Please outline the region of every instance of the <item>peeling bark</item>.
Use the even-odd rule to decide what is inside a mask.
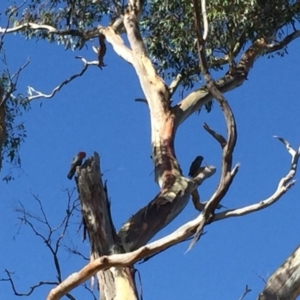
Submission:
[[[262,292],[258,296],[257,300],[295,300],[300,294],[300,245],[296,249],[278,269],[274,273],[268,280]]]
[[[123,248],[116,234],[112,220],[110,210],[110,205],[108,201],[106,189],[102,182],[100,168],[100,160],[99,155],[95,152],[93,157],[89,158],[79,170],[79,174],[77,183],[85,226],[87,229],[91,247],[91,261],[92,261],[104,255],[107,255],[124,252]],[[102,300],[134,300],[138,299],[135,286],[133,275],[131,271],[131,267],[114,267],[107,270],[98,272],[97,276]]]
[[[203,183],[203,181],[215,174],[216,169],[212,166],[210,166],[202,170],[193,181],[183,177],[179,177],[168,191],[160,192],[151,202],[136,213],[123,225],[118,234],[126,251],[132,251],[146,244],[150,240],[162,229],[175,219],[185,207],[193,190]]]

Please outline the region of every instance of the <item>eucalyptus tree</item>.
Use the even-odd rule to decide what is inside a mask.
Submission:
[[[119,231],[115,231],[110,213],[106,187],[101,180],[100,161],[97,152],[78,169],[76,180],[79,193],[84,221],[91,243],[91,262],[79,271],[58,284],[48,295],[48,299],[58,299],[97,273],[102,299],[138,299],[132,268],[133,263],[158,253],[194,235],[190,248],[198,241],[205,226],[222,219],[248,214],[267,207],[276,202],[293,184],[300,151],[293,149],[285,139],[277,137],[285,146],[292,158],[290,170],[280,181],[274,194],[264,201],[247,207],[216,212],[234,179],[239,167],[231,161],[237,137],[234,114],[223,94],[242,86],[258,58],[267,55],[285,55],[289,44],[299,37],[300,2],[283,0],[206,1],[169,1],[155,0],[146,2],[133,0],[127,2],[87,0],[48,1],[30,0],[7,7],[8,25],[0,29],[2,34],[19,33],[28,39],[43,40],[62,45],[68,50],[79,50],[89,44],[98,57],[96,61],[88,61],[82,56],[83,70],[63,82],[48,95],[30,88],[26,99],[27,103],[36,98],[51,97],[65,85],[83,74],[92,65],[107,69],[105,59],[109,43],[117,54],[134,68],[144,94],[144,99],[136,99],[148,105],[151,122],[151,142],[155,179],[161,191],[126,222]],[[214,166],[197,167],[191,179],[184,176],[175,153],[174,141],[177,130],[184,121],[204,107],[210,112],[214,98],[223,112],[227,128],[226,138],[205,124],[205,130],[219,143],[222,150],[222,168],[220,182],[215,192],[206,203],[200,202],[197,187],[216,172]],[[258,299],[274,299],[274,294],[281,299],[295,299],[299,293],[297,286],[299,275],[290,280],[290,268],[299,270],[299,248],[271,278]],[[149,240],[181,213],[190,197],[200,214],[197,218],[185,224],[170,235],[148,244]],[[10,102],[2,101],[5,106]],[[99,44],[96,48],[95,41]]]

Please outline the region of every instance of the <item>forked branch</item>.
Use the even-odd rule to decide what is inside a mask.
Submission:
[[[87,70],[89,66],[93,65],[98,66],[100,62],[96,61],[92,61],[90,62],[85,59],[82,57],[77,56],[76,59],[81,59],[84,65],[82,69],[79,73],[74,74],[68,78],[64,80],[61,84],[54,88],[50,94],[45,94],[41,92],[36,90],[32,87],[28,85],[28,101],[37,100],[35,99],[44,98],[50,98],[54,97],[56,93],[62,89],[62,87],[66,85],[75,79],[82,76]]]
[[[201,72],[204,76],[208,90],[217,101],[224,115],[226,121],[228,140],[226,140],[222,135],[218,134],[206,124],[204,127],[220,144],[223,150],[221,178],[217,189],[210,199],[201,213],[204,216],[202,222],[198,228],[188,250],[192,248],[199,238],[201,234],[202,230],[205,225],[211,218],[215,210],[218,206],[220,202],[226,194],[238,170],[238,164],[232,169],[233,152],[235,147],[237,135],[235,119],[232,111],[226,99],[218,89],[216,85],[212,79],[208,69],[208,67],[205,55],[205,41],[202,37],[201,32],[201,27],[198,4],[197,0],[194,0],[194,11],[199,60]]]
[[[288,173],[279,181],[277,188],[273,194],[269,197],[256,203],[242,208],[226,210],[226,211],[216,214],[214,216],[212,221],[217,221],[232,217],[238,217],[258,211],[270,206],[276,202],[295,184],[296,180],[294,180],[295,175],[297,170],[299,155],[300,157],[300,146],[297,151],[293,149],[289,143],[284,139],[277,136],[273,136],[280,141],[285,145],[287,150],[290,154],[292,156],[290,169]]]
[[[108,256],[103,256],[89,263],[79,271],[72,274],[50,292],[46,300],[57,300],[80,284],[84,282],[94,275],[100,270],[104,270],[114,266],[123,267],[132,265],[137,262],[155,254],[165,250],[189,238],[204,220],[204,214],[201,214],[193,220],[188,222],[180,227],[172,233],[158,240],[131,252],[120,254],[115,254]],[[296,172],[298,160],[300,153],[300,147],[296,152],[283,138],[278,138],[279,140],[284,142],[288,151],[292,156],[292,161],[291,168],[287,175],[280,180],[279,187],[285,184],[288,190],[294,182],[293,178],[294,178]],[[220,213],[215,215],[211,222],[222,220],[218,216],[224,215],[224,213]],[[284,194],[285,191],[280,193],[275,193],[269,198],[276,197],[278,199]],[[230,210],[224,218],[240,216],[243,214],[230,214]],[[261,205],[260,209],[265,208],[270,205]],[[247,212],[249,213],[255,211],[258,209]]]
[[[13,273],[6,269],[6,278],[1,278],[0,281],[9,282],[13,291],[16,296],[30,296],[38,288],[45,285],[59,285],[62,281],[62,277],[61,266],[59,258],[59,251],[62,245],[62,241],[71,222],[71,218],[78,205],[78,202],[72,200],[72,192],[68,192],[68,200],[66,210],[66,214],[59,225],[55,227],[51,226],[41,200],[36,195],[32,194],[33,197],[39,208],[39,214],[26,210],[24,206],[20,203],[20,207],[15,210],[21,214],[20,219],[22,224],[29,226],[33,233],[41,239],[51,253],[56,274],[56,281],[40,281],[29,288],[28,292],[19,292],[14,282]],[[76,300],[71,294],[67,293],[66,295],[67,299]]]
[[[57,285],[58,283],[59,282],[45,281],[41,281],[38,283],[30,287],[28,292],[26,292],[22,293],[18,291],[15,285],[14,281],[12,277],[13,272],[9,271],[10,270],[5,269],[5,272],[7,276],[7,278],[1,278],[0,281],[7,282],[9,282],[14,293],[14,295],[19,296],[30,296],[35,290],[41,286],[46,285]]]
[[[239,299],[239,300],[243,300],[247,294],[251,292],[252,290],[247,286],[249,285],[246,285],[245,290],[243,294]]]

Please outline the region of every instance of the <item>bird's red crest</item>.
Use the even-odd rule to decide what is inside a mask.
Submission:
[[[84,158],[86,157],[86,153],[84,152],[80,152],[79,151],[78,156],[83,159]]]

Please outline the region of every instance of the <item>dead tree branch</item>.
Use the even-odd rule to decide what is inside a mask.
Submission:
[[[179,177],[170,189],[166,191],[161,191],[149,204],[142,208],[129,219],[122,227],[117,234],[121,239],[123,246],[126,251],[132,251],[144,245],[157,234],[160,230],[168,225],[184,208],[188,202],[192,191],[194,190],[206,180],[215,174],[217,168],[210,166],[205,168],[192,180],[188,180],[183,177]]]
[[[40,30],[44,30],[50,33],[62,36],[66,36],[67,35],[80,37],[84,39],[84,40],[88,40],[97,37],[100,29],[102,28],[101,26],[85,31],[81,31],[73,29],[67,30],[59,30],[53,26],[47,25],[38,24],[30,22],[28,23],[21,24],[19,25],[14,27],[8,28],[4,28],[0,27],[0,33],[4,34],[9,33],[13,33],[18,32],[24,29]]]
[[[46,300],[57,300],[80,284],[84,282],[101,270],[106,270],[113,267],[123,267],[130,266],[139,261],[163,251],[191,237],[196,230],[206,220],[205,216],[202,212],[197,218],[186,223],[177,229],[172,233],[160,239],[141,247],[134,251],[126,253],[120,254],[105,255],[96,259],[88,264],[79,271],[72,274],[50,292]],[[282,138],[278,138],[279,140],[284,142],[288,151],[292,156],[292,162],[291,169],[287,176],[281,179],[279,185],[280,186],[285,182],[289,188],[292,185],[287,182],[293,183],[293,178],[295,174],[300,153],[300,146],[297,152]],[[217,216],[225,214],[223,213],[214,215],[214,216],[210,221],[210,223],[222,219]],[[264,206],[259,209],[267,208]],[[231,216],[238,216],[237,214]]]
[[[0,281],[9,282],[15,295],[20,296],[28,296],[32,294],[37,288],[43,285],[59,285],[62,281],[62,276],[61,265],[58,257],[60,248],[61,248],[63,239],[69,226],[71,221],[71,217],[78,208],[78,201],[72,199],[73,192],[68,191],[68,199],[67,203],[66,214],[61,222],[58,226],[54,227],[51,225],[43,206],[43,205],[39,197],[33,194],[32,195],[34,199],[37,203],[39,208],[39,213],[37,214],[29,211],[25,209],[24,205],[20,202],[20,207],[14,209],[22,215],[18,218],[22,221],[20,227],[23,224],[29,226],[34,234],[40,238],[49,250],[52,255],[55,268],[57,281],[41,281],[31,287],[28,292],[24,293],[18,292],[12,277],[12,272],[5,270],[7,277],[0,279]],[[65,295],[68,299],[75,300],[75,299],[71,294],[67,293]],[[36,224],[43,225],[40,230]],[[53,235],[58,232],[58,236],[57,238]],[[43,230],[46,229],[46,233],[42,233]]]
[[[9,85],[8,83],[7,88],[4,92],[3,90],[3,95],[1,95],[0,102],[0,108],[10,97],[13,99],[17,98],[13,95],[13,93],[16,89],[19,77],[22,71],[29,65],[30,61],[28,58],[27,61],[21,66],[19,68],[13,75],[10,75],[10,73],[8,69],[6,69],[9,79]],[[4,53],[4,60],[6,64],[6,56]]]
[[[230,209],[220,213],[214,215],[213,221],[217,221],[232,217],[239,217],[251,213],[261,210],[275,203],[295,184],[296,180],[294,180],[295,175],[297,170],[299,155],[300,157],[300,146],[297,151],[293,149],[289,143],[281,137],[274,136],[285,145],[287,150],[292,157],[291,162],[290,170],[279,182],[276,191],[269,197],[255,204],[250,205],[242,208],[234,209]]]
[[[79,174],[78,178],[76,179],[80,198],[82,213],[87,230],[91,248],[91,262],[105,255],[124,252],[122,245],[115,231],[110,211],[110,205],[107,193],[107,188],[102,181],[100,167],[100,156],[95,152],[93,157],[88,158],[82,166],[78,168]],[[130,266],[120,267],[115,266],[115,268],[97,272],[98,283],[102,294],[105,295],[105,299],[115,299],[119,297],[130,300],[138,300],[136,293],[134,279],[130,271]]]
[[[0,28],[0,33],[6,34],[7,33],[13,33],[18,32],[24,29],[32,29],[33,31],[40,30],[44,30],[52,34],[62,36],[74,36],[79,37],[83,39],[82,46],[87,41],[93,38],[99,37],[99,36],[103,35],[106,39],[113,47],[115,52],[120,56],[126,61],[130,63],[132,62],[132,56],[131,51],[124,43],[122,39],[119,34],[117,34],[113,27],[106,27],[98,26],[89,30],[85,31],[73,30],[75,29],[67,30],[59,30],[53,26],[47,25],[36,24],[31,22],[23,24],[10,28]],[[102,52],[101,54],[101,56],[104,56]],[[102,48],[103,51],[106,48]]]
[[[41,201],[38,196],[32,194],[39,207],[39,211],[42,215],[42,217],[34,213],[30,212],[26,210],[22,203],[20,203],[20,207],[15,210],[23,215],[19,218],[23,224],[29,226],[36,236],[38,236],[45,244],[49,250],[52,255],[53,260],[56,272],[56,276],[59,282],[63,281],[62,280],[61,267],[59,260],[58,255],[62,240],[65,235],[67,229],[69,225],[70,219],[73,213],[76,208],[76,205],[69,196],[67,205],[66,214],[61,223],[57,227],[53,227],[50,223],[45,212]],[[42,224],[46,227],[47,233],[45,234],[40,231],[31,220],[37,221],[38,223]],[[59,237],[56,240],[53,236],[59,229],[60,231]],[[56,242],[52,242],[54,239]]]
[[[252,290],[247,286],[249,285],[246,285],[245,290],[243,294],[239,299],[239,300],[243,300],[247,294],[251,292]]]
[[[88,62],[85,58],[78,56],[74,58],[81,59],[84,65],[81,71],[71,76],[62,82],[61,84],[54,88],[50,94],[45,94],[41,92],[36,90],[32,87],[28,86],[28,101],[37,100],[35,99],[44,98],[50,98],[54,97],[57,92],[61,90],[61,88],[69,83],[78,77],[80,77],[86,72],[89,67],[89,66],[93,65],[98,66],[99,62],[98,61],[94,61]]]
[[[217,101],[224,115],[226,121],[228,140],[226,141],[224,137],[209,128],[207,124],[204,128],[219,142],[223,150],[222,165],[221,178],[217,189],[208,202],[203,210],[202,214],[204,215],[202,222],[196,231],[195,236],[189,247],[188,251],[194,246],[201,234],[202,230],[205,225],[212,217],[216,208],[217,208],[220,202],[226,194],[238,170],[238,164],[232,169],[233,153],[237,136],[236,125],[233,113],[227,101],[220,92],[209,74],[208,67],[205,55],[205,42],[202,37],[201,32],[200,13],[197,0],[194,0],[194,9],[196,32],[197,37],[198,53],[201,71],[205,79],[208,90]]]
[[[9,282],[13,291],[16,296],[30,296],[35,290],[37,288],[44,285],[57,285],[58,283],[59,282],[45,281],[41,281],[35,285],[34,285],[30,287],[28,292],[24,293],[22,293],[18,292],[15,286],[12,276],[13,272],[8,271],[10,270],[5,269],[5,272],[7,276],[7,278],[1,278],[0,281],[6,282],[5,281]]]

